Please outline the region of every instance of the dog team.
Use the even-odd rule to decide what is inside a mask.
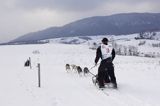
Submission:
[[[69,65],[71,64],[66,64],[65,67],[67,72],[72,71],[70,70],[77,72],[79,74],[83,73],[85,75],[89,73],[89,69],[86,67],[85,67],[82,69],[83,68],[74,64]]]

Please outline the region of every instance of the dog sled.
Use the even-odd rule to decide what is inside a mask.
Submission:
[[[99,88],[98,79],[98,75],[96,74],[97,75],[92,74],[94,73],[88,72],[93,75],[92,78],[92,83],[98,88]],[[105,84],[105,88],[109,88],[118,89],[116,85],[116,88],[113,83],[109,82],[110,83],[103,83]],[[104,88],[103,87],[103,89],[104,89]]]

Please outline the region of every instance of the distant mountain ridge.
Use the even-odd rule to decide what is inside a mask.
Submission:
[[[22,36],[16,39],[11,41],[12,43],[15,42],[30,42],[40,40],[56,38],[62,37],[66,37],[85,36],[106,35],[123,35],[137,33],[149,31],[160,31],[160,13],[121,13],[123,14],[118,14],[107,16],[98,16],[82,19],[65,25],[61,27],[52,27],[36,32],[29,33]]]

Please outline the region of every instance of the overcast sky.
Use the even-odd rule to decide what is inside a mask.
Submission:
[[[53,26],[61,26],[70,22],[80,19],[93,16],[104,16],[118,13],[139,12],[139,13],[146,12],[160,13],[160,0],[0,0],[0,42],[8,41],[16,38],[22,35],[27,33],[45,29],[46,28]]]

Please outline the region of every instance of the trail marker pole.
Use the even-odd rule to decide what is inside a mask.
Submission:
[[[40,63],[38,63],[38,87],[41,87],[41,81],[40,68]]]
[[[29,56],[30,68],[31,69],[32,69],[31,62],[31,58]]]

